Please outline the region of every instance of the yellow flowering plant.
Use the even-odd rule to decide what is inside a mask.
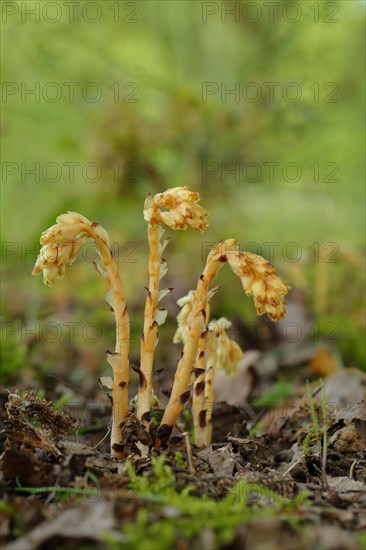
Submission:
[[[141,335],[139,381],[136,415],[144,430],[151,434],[150,444],[157,448],[166,448],[169,444],[172,432],[180,413],[191,398],[191,385],[193,389],[192,405],[195,429],[196,445],[201,446],[210,444],[212,431],[212,409],[215,368],[224,368],[233,375],[243,353],[236,342],[228,338],[226,332],[231,324],[224,318],[210,322],[210,301],[220,287],[210,288],[215,275],[226,263],[241,280],[245,294],[253,296],[258,316],[266,313],[273,322],[285,316],[285,295],[289,288],[276,274],[275,269],[267,260],[254,254],[240,251],[236,239],[227,239],[216,244],[209,253],[204,270],[198,280],[196,288],[178,301],[181,309],[178,315],[178,327],[174,337],[174,342],[183,344],[182,354],[176,370],[171,394],[158,430],[150,430],[150,411],[157,403],[153,388],[152,379],[155,349],[158,342],[158,330],[167,317],[167,310],[159,304],[172,289],[160,289],[160,282],[167,271],[167,264],[162,255],[170,239],[162,239],[165,226],[174,230],[192,228],[202,233],[208,226],[208,212],[198,204],[201,196],[185,187],[176,187],[146,198],[144,209],[144,217],[147,222],[149,253],[148,269],[149,281],[145,306],[143,330]],[[108,288],[106,299],[114,313],[116,325],[116,339],[114,352],[107,352],[107,359],[112,368],[112,409],[111,454],[117,458],[124,458],[125,452],[124,429],[131,414],[128,398],[129,372],[129,320],[122,281],[110,248],[108,233],[102,226],[77,213],[68,212],[57,217],[56,224],[41,234],[40,242],[42,246],[33,271],[34,276],[43,272],[44,284],[51,286],[65,275],[65,266],[73,263],[88,238],[93,239],[98,253],[95,269],[106,281]]]

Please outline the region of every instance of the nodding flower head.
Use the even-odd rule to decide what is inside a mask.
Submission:
[[[257,315],[261,315],[266,313],[271,321],[277,321],[285,316],[285,296],[290,288],[281,278],[276,275],[276,271],[273,265],[262,257],[253,253],[241,252],[236,251],[234,254],[228,256],[228,262],[235,274],[239,276],[246,294],[254,297]]]
[[[65,266],[74,262],[85,241],[88,236],[101,240],[109,247],[109,241],[107,233],[99,224],[92,222],[80,214],[73,212],[68,212],[57,217],[56,224],[51,227],[42,233],[40,240],[42,247],[39,254],[34,268],[32,274],[37,275],[43,271],[44,283],[48,286],[52,286],[56,280],[62,278],[65,272]]]
[[[173,229],[185,229],[189,226],[201,232],[202,232],[208,227],[208,223],[207,219],[208,213],[203,207],[198,204],[200,200],[200,196],[197,192],[192,192],[186,187],[174,187],[162,193],[156,194],[153,198],[150,194],[146,199],[144,207],[144,214],[145,220],[151,224],[164,224]]]
[[[240,279],[245,292],[249,296],[253,296],[258,316],[266,313],[271,321],[277,321],[285,316],[285,307],[286,303],[284,297],[290,288],[281,278],[276,275],[276,271],[273,265],[268,261],[262,257],[253,253],[245,252],[240,252],[238,242],[234,239],[227,239],[216,244],[211,250],[207,259],[207,265],[211,262],[224,261],[228,262],[232,270]]]
[[[209,323],[209,331],[214,333],[216,336],[216,345],[217,355],[216,364],[217,368],[225,370],[226,374],[230,376],[236,376],[238,364],[244,355],[243,351],[235,341],[230,339],[226,331],[231,327],[232,323],[224,317]]]

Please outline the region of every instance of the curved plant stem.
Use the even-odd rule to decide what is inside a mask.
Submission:
[[[94,240],[100,251],[102,263],[107,276],[107,280],[110,288],[111,296],[116,323],[116,343],[114,352],[107,352],[108,360],[113,370],[112,409],[111,452],[113,456],[120,458],[124,456],[124,451],[122,442],[121,429],[128,413],[128,393],[129,371],[129,358],[130,324],[121,279],[115,262],[112,253],[106,243],[95,234],[93,230],[87,231]]]
[[[171,395],[158,430],[155,446],[157,448],[168,445],[173,428],[178,417],[190,397],[190,393],[189,388],[190,384],[191,372],[196,356],[200,336],[204,329],[209,288],[214,277],[227,260],[227,254],[218,255],[214,258],[210,258],[206,265],[204,270],[198,281],[195,293],[192,314],[192,321],[189,333],[185,342],[181,358],[177,366]]]

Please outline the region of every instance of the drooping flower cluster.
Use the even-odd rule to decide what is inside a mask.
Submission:
[[[208,212],[197,203],[200,201],[200,195],[196,192],[192,192],[186,187],[174,187],[162,193],[157,194],[153,197],[150,196],[146,199],[144,207],[144,214],[145,220],[151,224],[164,224],[173,229],[185,229],[189,226],[201,232],[207,228],[208,224],[207,220]]]
[[[220,319],[211,321],[209,325],[209,331],[216,335],[216,368],[225,370],[226,374],[230,376],[236,376],[238,364],[245,354],[235,340],[230,339],[227,332],[232,325],[230,321],[224,317],[220,318]]]
[[[40,240],[42,247],[40,251],[34,268],[32,274],[37,275],[43,271],[44,283],[51,287],[55,283],[56,279],[61,279],[65,273],[65,266],[74,262],[78,253],[81,249],[87,235],[85,230],[87,226],[91,226],[91,222],[85,217],[73,212],[68,212],[57,217],[56,221],[57,223],[42,233]]]
[[[238,242],[234,239],[227,239],[216,244],[211,250],[207,258],[207,265],[217,265],[221,262],[228,262],[232,270],[240,279],[246,295],[253,296],[257,314],[262,315],[266,313],[271,321],[277,321],[285,316],[285,296],[290,288],[281,278],[276,275],[275,267],[268,261],[262,257],[253,253],[240,251]]]
[[[37,258],[32,274],[37,275],[43,271],[44,283],[51,287],[55,283],[56,279],[61,279],[65,273],[65,265],[71,265],[75,260],[77,255],[82,248],[86,238],[92,236],[100,239],[109,247],[109,240],[108,235],[103,227],[90,221],[86,217],[74,212],[68,212],[57,217],[56,221],[57,223],[42,233],[40,240],[42,247]]]
[[[240,277],[245,292],[249,297],[253,295],[257,314],[262,315],[266,313],[271,321],[277,321],[285,316],[285,296],[290,288],[281,278],[276,275],[276,271],[273,265],[262,257],[253,253],[245,252],[240,252],[236,250],[232,253],[228,253],[228,262],[235,274]]]

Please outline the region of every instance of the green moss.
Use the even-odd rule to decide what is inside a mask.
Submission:
[[[177,466],[182,469],[184,469],[185,468],[185,464],[183,456],[181,452],[177,451],[174,455],[174,461]]]
[[[135,522],[126,524],[122,530],[127,540],[122,545],[110,540],[106,542],[111,550],[122,548],[127,549],[144,548],[144,550],[167,550],[174,547],[177,540],[193,541],[203,529],[207,529],[212,532],[215,542],[215,547],[230,544],[239,525],[248,522],[254,518],[282,514],[291,524],[296,525],[300,517],[298,510],[300,503],[307,499],[307,494],[302,493],[293,501],[285,499],[268,489],[241,479],[223,499],[216,500],[205,495],[199,496],[191,494],[195,487],[187,487],[182,491],[177,491],[174,473],[166,463],[164,456],[152,459],[152,472],[137,475],[131,463],[127,464],[131,488],[146,504],[138,514]]]

